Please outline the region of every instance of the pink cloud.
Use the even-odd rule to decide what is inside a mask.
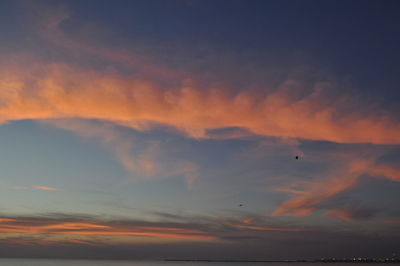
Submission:
[[[32,186],[36,189],[40,190],[53,191],[57,191],[61,189],[57,188],[51,187],[48,186],[39,185],[35,186]]]
[[[333,173],[330,177],[324,178],[318,178],[308,183],[304,190],[294,190],[291,188],[279,188],[274,190],[290,193],[296,195],[295,196],[281,203],[278,207],[272,214],[272,216],[307,216],[322,208],[321,204],[332,197],[350,189],[358,184],[362,175],[366,174],[395,181],[400,181],[398,178],[399,169],[392,166],[376,164],[374,159],[364,159],[350,161],[345,168]],[[351,210],[334,209],[329,211],[326,215],[331,217],[339,218],[343,220],[352,220],[353,216]]]
[[[16,218],[12,219],[4,218],[0,220],[0,231],[2,235],[0,239],[9,237],[9,234],[19,234],[26,237],[27,236],[39,238],[32,242],[28,242],[25,244],[32,244],[38,241],[70,241],[74,242],[77,238],[84,237],[95,240],[100,237],[114,238],[114,242],[122,241],[121,237],[130,237],[134,241],[136,237],[147,237],[163,239],[178,240],[205,241],[213,241],[218,238],[198,229],[180,227],[162,226],[153,225],[145,226],[102,222],[96,221],[67,221],[48,219],[36,219]],[[84,245],[84,242],[79,243]]]
[[[341,106],[323,104],[324,100],[317,91],[301,99],[293,99],[283,90],[279,89],[272,93],[256,95],[252,92],[244,90],[239,93],[230,93],[226,90],[212,89],[197,89],[190,86],[172,89],[164,89],[154,81],[138,79],[113,72],[89,70],[62,63],[45,63],[35,60],[24,59],[24,61],[8,62],[0,66],[0,73],[3,78],[0,84],[2,89],[0,96],[3,106],[0,112],[0,120],[4,122],[25,119],[51,119],[70,118],[97,119],[136,129],[143,130],[143,123],[157,123],[173,127],[193,138],[208,138],[207,130],[232,127],[245,128],[253,134],[286,138],[298,138],[314,140],[325,140],[346,143],[357,143],[366,142],[378,144],[395,144],[400,143],[399,131],[400,125],[394,118],[380,117],[367,110],[358,113],[346,114],[340,112]]]

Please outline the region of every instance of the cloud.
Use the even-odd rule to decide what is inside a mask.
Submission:
[[[284,226],[278,226],[271,222],[260,219],[247,218],[243,222],[242,219],[225,217],[197,216],[174,215],[162,213],[155,213],[160,219],[143,220],[137,219],[124,219],[104,220],[99,217],[89,216],[51,214],[40,216],[5,216],[0,219],[0,230],[1,234],[0,239],[27,240],[31,241],[69,242],[73,240],[87,241],[91,244],[97,244],[112,243],[116,244],[127,243],[154,242],[196,241],[217,242],[226,241],[231,238],[240,237],[253,237],[258,231],[295,232],[311,230],[307,228]],[[174,217],[173,220],[167,218]]]
[[[58,61],[52,62],[25,54],[2,56],[0,66],[0,123],[27,119],[43,121],[83,136],[96,138],[111,151],[125,169],[148,180],[163,173],[167,176],[184,176],[189,188],[199,176],[198,166],[187,160],[166,160],[157,142],[149,143],[148,148],[138,154],[133,140],[118,132],[115,126],[145,131],[162,126],[195,139],[210,138],[214,139],[245,138],[255,135],[280,138],[282,142],[290,147],[293,154],[303,156],[296,139],[321,140],[344,143],[400,144],[400,124],[396,116],[365,104],[353,104],[358,99],[344,94],[333,99],[331,92],[337,89],[330,82],[303,82],[299,79],[288,79],[272,88],[251,88],[245,86],[239,90],[223,85],[202,85],[202,78],[194,73],[185,73],[155,63],[147,57],[122,49],[114,49],[98,42],[94,39],[89,41],[63,31],[62,23],[71,18],[71,12],[62,5],[50,7],[37,3],[26,3],[25,8],[31,16],[36,33],[53,48],[78,57],[86,56],[103,60],[107,66],[115,62],[124,66],[126,71],[118,71],[112,67],[84,66]],[[95,120],[103,122],[95,124],[88,120]],[[388,171],[382,169],[374,171]]]
[[[1,93],[0,120],[4,122],[25,119],[71,118],[98,119],[141,130],[148,129],[155,123],[171,126],[192,138],[240,138],[253,134],[278,137],[294,142],[293,138],[316,140],[325,140],[344,143],[400,144],[399,134],[400,125],[396,117],[364,105],[353,106],[354,99],[349,96],[335,97],[334,102],[328,91],[334,91],[333,84],[317,81],[304,91],[305,84],[300,80],[289,79],[273,88],[250,89],[246,87],[234,92],[223,86],[200,87],[201,78],[192,73],[179,73],[171,68],[152,63],[148,57],[120,49],[113,49],[95,41],[88,42],[65,33],[60,25],[71,17],[71,12],[63,5],[48,6],[38,3],[24,4],[26,10],[31,14],[37,31],[44,40],[70,52],[102,59],[111,62],[117,62],[134,71],[132,75],[118,73],[115,69],[101,70],[97,68],[84,68],[65,63],[49,63],[33,57],[19,55],[10,59],[3,58],[0,68],[0,74],[3,78],[0,83]],[[167,80],[179,85],[168,85]],[[303,154],[299,150],[295,149],[295,153]]]
[[[345,168],[337,171],[327,178],[318,178],[307,183],[305,189],[281,188],[276,188],[273,190],[287,192],[296,195],[296,196],[280,204],[277,210],[272,213],[273,216],[307,216],[318,210],[328,208],[324,203],[333,197],[348,190],[357,185],[364,174],[368,174],[375,177],[383,178],[395,181],[400,181],[398,168],[388,165],[376,164],[376,158],[371,159],[360,159],[349,162]],[[366,213],[359,209],[338,209],[333,207],[326,215],[330,217],[339,218],[343,220],[355,220],[357,217],[362,218],[367,218],[372,216],[371,212]]]
[[[346,143],[400,144],[400,122],[395,115],[363,102],[355,104],[357,97],[345,94],[333,98],[331,92],[336,90],[343,91],[333,83],[316,81],[304,83],[301,79],[288,79],[273,87],[257,88],[243,87],[239,89],[220,85],[202,85],[202,78],[192,73],[182,73],[172,68],[152,63],[148,57],[122,49],[114,49],[98,43],[94,40],[90,42],[73,37],[62,30],[61,24],[70,17],[70,12],[62,6],[54,9],[34,5],[27,7],[36,17],[36,26],[40,36],[49,43],[67,54],[92,57],[106,61],[107,66],[117,63],[125,67],[124,71],[119,71],[111,67],[85,66],[58,61],[49,61],[28,55],[1,56],[0,72],[0,123],[28,119],[43,121],[86,137],[96,138],[106,147],[111,150],[119,162],[130,172],[139,173],[141,177],[149,179],[162,173],[167,176],[179,175],[185,177],[190,188],[198,175],[198,167],[192,162],[181,160],[172,160],[165,162],[159,143],[153,142],[140,152],[136,152],[135,141],[121,134],[116,128],[125,127],[144,132],[162,126],[194,139],[210,138],[214,139],[245,138],[254,135],[279,138],[291,148],[292,153],[303,156],[296,139],[317,140]],[[281,204],[272,215],[287,215],[306,216],[319,209],[326,200],[357,185],[362,174],[378,176],[395,181],[399,180],[398,170],[388,166],[377,165],[367,160],[350,161],[346,168],[314,180],[301,189],[291,187],[275,189],[296,195]],[[101,121],[95,125],[92,120]]]
[[[400,181],[400,169],[388,164],[381,164],[373,167],[368,170],[368,174],[369,174],[372,176],[385,178],[394,181]]]
[[[320,89],[314,88],[313,92],[299,99],[293,98],[284,86],[271,93],[257,94],[244,88],[240,93],[231,93],[225,89],[215,88],[198,88],[187,86],[172,88],[164,88],[154,80],[142,79],[113,72],[84,69],[66,63],[46,63],[36,59],[19,58],[0,65],[0,74],[3,78],[0,82],[1,91],[0,96],[0,120],[4,122],[25,119],[52,119],[67,118],[98,119],[143,131],[143,125],[160,124],[172,127],[192,138],[208,138],[207,130],[222,128],[244,128],[253,134],[286,138],[298,138],[314,140],[325,140],[346,143],[354,143],[365,142],[379,144],[400,144],[399,130],[400,125],[393,117],[376,115],[373,111],[364,108],[352,113],[342,113],[340,104],[329,103],[323,96]]]
[[[94,28],[89,26],[89,31],[85,31],[86,27],[78,27],[76,31],[72,34],[65,33],[61,25],[71,19],[73,12],[66,6],[60,3],[50,4],[37,1],[35,2],[23,2],[21,6],[28,16],[27,22],[31,25],[32,30],[44,41],[46,46],[56,50],[62,54],[66,53],[78,61],[83,57],[90,56],[111,62],[117,63],[121,65],[148,75],[156,76],[165,79],[177,78],[183,74],[179,72],[168,68],[161,67],[151,61],[149,58],[122,48],[117,49],[100,43],[94,37],[88,37],[93,35]],[[106,25],[98,25],[98,28],[104,29]]]
[[[388,223],[394,225],[400,225],[400,218],[398,217],[394,217],[396,218],[389,218],[384,220],[385,223]]]
[[[307,192],[299,190],[288,188],[282,187],[284,188],[273,188],[274,191],[284,192],[288,193],[297,194],[303,195],[307,193]]]
[[[110,123],[77,119],[59,119],[55,120],[43,120],[42,122],[59,128],[73,132],[82,137],[97,139],[103,146],[112,151],[118,161],[128,171],[136,177],[147,179],[162,178],[174,176],[183,176],[189,189],[192,187],[199,174],[199,169],[194,163],[185,160],[173,158],[172,153],[165,154],[166,152],[158,141],[148,141],[142,139],[138,141],[133,134],[127,134],[122,131],[121,127],[117,127]],[[138,146],[145,146],[144,148]]]
[[[25,186],[24,186],[13,186],[12,189],[17,190],[25,190],[29,188]]]
[[[333,176],[324,179],[320,178],[308,183],[307,188],[303,191],[296,191],[297,196],[280,204],[277,210],[272,213],[273,216],[287,215],[292,216],[306,216],[317,210],[322,202],[334,196],[355,186],[358,182],[359,176],[364,173],[371,163],[369,160],[357,160],[356,161],[350,162],[345,169],[333,174]],[[292,189],[288,190],[292,192]]]
[[[78,237],[114,237],[117,241],[119,237],[132,237],[132,241],[135,241],[135,237],[146,237],[176,240],[209,241],[214,241],[216,237],[195,228],[190,228],[182,227],[170,224],[169,226],[161,223],[150,223],[122,221],[118,222],[107,222],[95,220],[89,220],[69,219],[69,220],[40,217],[29,217],[21,218],[16,217],[12,218],[4,218],[0,219],[0,231],[2,234],[2,238],[6,238],[10,235],[20,234],[26,236],[33,236],[38,237],[43,240],[50,236],[50,240],[57,236],[59,240],[66,239],[70,236],[74,239]]]
[[[352,222],[360,220],[365,220],[373,218],[377,211],[372,209],[357,207],[352,207],[334,209],[330,210],[325,213],[326,216],[346,221]]]
[[[1,216],[0,221],[0,256],[17,257],[93,258],[154,258],[158,259],[173,258],[182,258],[193,259],[194,253],[196,258],[210,259],[215,258],[223,259],[230,258],[240,259],[253,258],[276,259],[295,259],[316,256],[335,256],[340,254],[344,256],[353,256],[360,253],[360,246],[367,252],[379,252],[390,250],[397,246],[399,235],[390,228],[386,230],[380,230],[380,234],[368,233],[358,227],[352,228],[341,227],[321,228],[298,227],[292,226],[273,217],[249,216],[242,218],[228,217],[190,216],[165,213],[157,213],[158,218],[167,217],[167,220],[159,219],[144,220],[136,219],[123,219],[105,220],[100,217],[76,215],[56,214],[50,214],[39,216]],[[383,250],[370,249],[370,245],[375,246],[377,242],[386,244],[385,248],[378,246]]]
[[[297,231],[304,231],[307,229],[300,228],[296,228],[278,227],[271,227],[252,225],[244,223],[234,223],[226,222],[223,224],[230,226],[238,228],[242,228],[247,229],[259,231],[292,231],[290,232]]]
[[[11,187],[11,189],[18,190],[26,190],[32,188],[39,190],[56,191],[62,190],[61,189],[53,187],[41,185],[37,185],[35,186],[30,187],[26,186],[15,186]]]
[[[50,186],[36,185],[38,186],[33,186],[33,188],[40,190],[52,191],[56,191],[60,190],[59,188],[49,187]]]

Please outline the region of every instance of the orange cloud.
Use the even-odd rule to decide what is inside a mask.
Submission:
[[[88,221],[68,222],[53,220],[35,220],[19,218],[21,219],[12,219],[4,218],[0,220],[0,232],[5,236],[8,234],[19,234],[37,236],[48,235],[53,237],[56,236],[67,236],[71,235],[76,237],[89,236],[95,237],[98,236],[113,236],[117,237],[124,236],[131,236],[161,238],[176,240],[182,239],[197,240],[206,240],[211,241],[217,238],[197,229],[191,229],[175,227],[145,226],[125,225],[109,223],[101,223],[93,221]]]
[[[59,63],[43,63],[33,60],[24,59],[23,62],[8,62],[0,66],[0,99],[2,104],[0,110],[0,122],[25,119],[45,119],[76,118],[105,120],[116,124],[141,130],[146,129],[153,123],[168,125],[194,138],[208,138],[207,130],[232,127],[245,128],[254,134],[287,138],[298,138],[316,140],[325,140],[346,143],[368,142],[378,144],[400,144],[400,124],[393,118],[375,115],[372,111],[364,110],[350,114],[340,112],[341,106],[327,103],[320,91],[317,90],[301,99],[294,99],[284,87],[268,94],[258,94],[247,90],[234,94],[222,89],[199,89],[189,86],[171,89],[165,88],[153,81],[140,79],[111,72],[103,72],[78,68],[71,65]]]
[[[230,93],[222,88],[197,88],[184,81],[189,75],[150,62],[149,58],[121,49],[113,49],[88,38],[78,38],[79,34],[69,35],[62,30],[60,24],[71,17],[70,12],[64,5],[47,6],[39,3],[27,3],[22,4],[31,16],[31,23],[42,38],[46,41],[68,50],[73,54],[83,54],[119,63],[144,75],[147,79],[118,74],[114,71],[101,71],[79,68],[72,65],[57,63],[44,63],[32,58],[23,58],[7,60],[0,66],[0,82],[1,94],[0,122],[23,119],[74,118],[100,119],[141,130],[150,129],[153,122],[171,126],[194,138],[204,138],[211,137],[206,130],[226,128],[243,128],[248,130],[241,132],[235,131],[227,137],[243,137],[243,132],[288,139],[295,138],[351,143],[400,144],[399,130],[400,125],[394,116],[382,115],[366,106],[347,114],[340,111],[346,107],[340,103],[351,99],[335,99],[335,103],[323,94],[328,84],[315,84],[311,93],[301,98],[294,96],[293,88],[298,82],[294,80],[287,80],[271,93],[263,94],[244,89],[238,93]],[[163,81],[171,79],[183,85],[175,88],[165,88]],[[128,169],[131,161],[122,156],[122,161]],[[150,169],[154,166],[147,162],[144,166]],[[301,151],[296,148],[295,153],[302,156]],[[127,153],[121,150],[118,154]]]
[[[40,190],[55,191],[61,190],[60,189],[52,187],[47,186],[43,186],[37,185],[39,186],[32,186],[36,189]]]
[[[372,218],[375,214],[376,210],[358,206],[349,206],[341,208],[335,209],[330,210],[325,213],[325,216],[338,219],[349,222],[359,220]]]
[[[328,199],[357,185],[360,179],[363,174],[368,174],[372,176],[379,177],[395,181],[400,181],[399,175],[400,170],[392,166],[386,165],[380,165],[375,163],[376,158],[367,160],[367,159],[352,160],[345,168],[334,173],[328,178],[319,178],[307,183],[307,187],[303,190],[295,190],[291,188],[278,188],[273,190],[295,194],[296,196],[280,204],[277,210],[276,210],[270,215],[275,216],[307,216],[321,208],[320,204]],[[351,220],[352,218],[349,213],[344,210],[334,209],[325,214],[330,217],[339,218],[343,220]]]
[[[96,243],[94,243],[87,241],[76,239],[68,239],[67,241],[74,244],[78,244],[88,246],[96,246]]]
[[[331,210],[325,213],[325,217],[326,216],[338,219],[345,221],[354,221],[353,217],[346,211],[345,210],[335,209],[336,210]]]
[[[284,192],[288,193],[297,194],[303,195],[307,193],[307,192],[299,190],[288,188],[273,188],[274,191]]]
[[[238,221],[245,224],[252,224],[256,219],[256,217],[246,217],[248,218],[239,219]]]
[[[395,168],[394,166],[382,164],[383,165],[377,165],[373,167],[372,167],[368,170],[368,174],[373,175],[371,176],[381,177],[392,180],[393,181],[400,181],[400,169]]]
[[[16,220],[14,219],[4,218],[0,218],[0,223],[7,222],[12,222]]]
[[[301,228],[294,228],[276,227],[270,227],[260,226],[245,224],[241,224],[225,222],[224,224],[234,227],[247,229],[261,231],[305,231],[305,229]]]
[[[303,228],[285,227],[267,226],[265,226],[259,224],[255,224],[255,223],[257,219],[256,217],[246,217],[248,218],[239,219],[235,219],[233,220],[228,218],[229,221],[223,221],[222,224],[227,225],[233,227],[247,229],[259,231],[303,231],[307,230]],[[225,218],[227,217],[222,217],[223,218],[227,219]]]
[[[347,168],[327,179],[318,179],[308,185],[307,189],[301,193],[295,193],[299,195],[283,203],[271,214],[275,216],[287,215],[292,216],[306,216],[318,209],[318,205],[325,200],[346,190],[354,186],[358,183],[359,176],[365,172],[371,164],[372,162],[368,160],[359,160],[349,163]]]

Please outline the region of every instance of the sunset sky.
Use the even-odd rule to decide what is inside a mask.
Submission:
[[[400,257],[400,1],[356,0],[349,1],[293,0],[256,1],[216,0],[20,1],[2,0],[0,6],[0,257],[108,258],[153,259],[294,259],[332,257]]]

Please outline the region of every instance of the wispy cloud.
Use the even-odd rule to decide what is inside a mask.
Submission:
[[[123,48],[118,49],[104,45],[96,40],[89,37],[93,34],[93,29],[89,32],[85,32],[85,28],[81,27],[76,34],[72,35],[66,33],[61,29],[60,25],[70,19],[72,15],[72,11],[66,6],[60,3],[49,5],[39,1],[37,2],[24,2],[21,6],[29,16],[29,22],[32,26],[32,30],[38,34],[45,42],[58,48],[65,49],[76,58],[87,55],[103,59],[112,62],[116,62],[126,67],[137,70],[143,73],[159,77],[163,79],[178,78],[182,73],[170,69],[161,67],[154,63],[146,57]],[[99,27],[104,27],[99,25]]]
[[[368,169],[368,174],[370,174],[372,176],[384,178],[394,181],[400,181],[400,169],[388,164],[378,164],[380,165],[375,165],[375,166]]]
[[[0,219],[0,230],[1,234],[0,238],[5,240],[11,238],[24,241],[29,237],[29,241],[53,241],[60,242],[74,240],[78,240],[87,241],[91,244],[102,244],[104,240],[114,243],[139,243],[145,239],[150,239],[154,242],[173,241],[204,241],[208,242],[225,241],[233,241],[237,237],[252,237],[263,232],[299,232],[310,231],[310,228],[289,226],[285,224],[280,224],[271,217],[267,220],[254,217],[237,218],[229,217],[196,216],[176,215],[163,213],[159,214],[155,213],[160,219],[143,220],[137,219],[126,219],[104,220],[99,217],[72,215],[65,215],[51,214],[40,216],[25,217],[17,216],[6,216]],[[175,219],[164,219],[171,216]],[[266,236],[258,235],[258,237],[268,237]],[[15,238],[16,233],[20,237]]]
[[[188,188],[192,187],[199,174],[199,169],[194,163],[182,159],[172,158],[171,153],[167,153],[162,149],[160,141],[147,141],[141,140],[139,145],[135,137],[131,134],[124,134],[120,128],[111,123],[104,123],[79,119],[59,119],[57,120],[46,120],[41,122],[66,130],[74,132],[80,136],[96,139],[106,148],[112,151],[120,164],[136,177],[144,179],[164,178],[172,176],[182,176],[187,184]],[[140,149],[138,146],[146,146]]]
[[[91,250],[90,255],[85,252],[83,257],[102,257],[99,253],[110,259],[114,251],[119,259],[126,250],[128,258],[136,257],[132,250],[145,254],[145,258],[193,258],[191,254],[195,254],[198,259],[223,258],[222,253],[230,249],[229,254],[245,252],[246,256],[257,253],[257,258],[265,256],[265,246],[272,250],[265,259],[273,257],[277,254],[281,257],[288,256],[288,252],[294,256],[306,252],[311,255],[315,247],[325,243],[326,250],[335,250],[343,245],[343,239],[346,239],[345,244],[351,243],[345,250],[367,241],[372,244],[379,240],[383,240],[391,246],[398,241],[398,235],[393,235],[393,228],[389,228],[379,237],[372,237],[376,234],[365,234],[364,229],[351,227],[352,231],[343,226],[336,228],[318,228],[307,226],[300,227],[291,225],[279,218],[262,216],[248,216],[240,218],[229,217],[191,216],[163,213],[158,213],[158,218],[169,217],[167,221],[162,219],[154,220],[134,220],[126,219],[104,220],[99,217],[95,217],[76,215],[67,215],[49,214],[41,216],[3,216],[0,220],[0,252],[9,252],[17,257],[26,256],[35,257],[38,251],[44,257],[51,256],[53,250],[57,251],[58,258],[63,250],[67,253],[66,257],[82,257],[82,251]],[[26,255],[30,249],[26,247],[34,247],[34,253]],[[184,257],[184,250],[190,254]]]
[[[252,225],[244,223],[234,223],[226,222],[223,224],[230,226],[238,228],[242,228],[247,229],[259,231],[290,231],[306,231],[306,229],[300,228],[279,227],[271,227]]]
[[[18,190],[22,190],[35,189],[39,190],[54,191],[58,191],[62,189],[58,188],[42,185],[36,185],[34,186],[15,186],[11,187],[11,189]]]
[[[0,220],[0,231],[3,235],[3,238],[10,234],[18,234],[29,235],[38,237],[43,236],[41,240],[46,240],[46,236],[57,236],[61,237],[72,236],[73,238],[80,237],[133,237],[132,241],[137,237],[165,238],[174,240],[179,239],[185,240],[212,241],[217,238],[204,231],[194,228],[181,227],[172,225],[163,225],[160,223],[147,223],[146,225],[141,222],[108,222],[92,220],[69,220],[42,218],[4,218]]]
[[[276,191],[287,192],[296,195],[292,198],[280,204],[277,210],[272,213],[273,216],[279,216],[283,215],[294,216],[306,216],[318,210],[327,208],[322,204],[331,198],[352,188],[358,184],[362,176],[366,174],[376,177],[383,178],[395,181],[399,181],[399,169],[393,166],[377,164],[375,158],[371,159],[360,159],[349,162],[345,168],[334,172],[327,178],[318,178],[312,181],[306,183],[306,187],[303,190],[290,188],[275,188]],[[354,220],[356,213],[356,209],[340,209],[333,207],[327,214],[328,216],[342,219],[343,220]]]
[[[350,206],[352,207],[347,207],[334,209],[330,210],[325,213],[326,216],[346,221],[353,222],[361,220],[364,220],[373,218],[377,211],[373,209],[359,207],[357,206]]]
[[[36,185],[38,186],[33,186],[33,188],[40,190],[53,191],[57,191],[61,189],[53,187],[52,187],[40,185]]]
[[[280,226],[269,224],[262,220],[249,217],[242,219],[223,217],[224,218],[205,216],[189,216],[173,215],[179,220],[175,221],[169,221],[131,220],[127,219],[111,220],[106,221],[95,217],[66,216],[64,215],[50,214],[45,216],[25,217],[11,216],[0,218],[0,231],[2,235],[0,239],[11,239],[24,241],[28,238],[31,239],[27,242],[44,241],[54,241],[58,242],[74,240],[88,241],[90,244],[101,243],[105,239],[114,243],[132,243],[143,241],[142,238],[150,238],[154,241],[164,241],[163,239],[174,241],[180,240],[187,241],[205,241],[209,242],[224,241],[235,236],[252,236],[258,231],[296,232],[311,230],[306,228],[285,226]],[[21,238],[14,238],[15,234],[21,235]],[[78,244],[85,244],[82,241]]]
[[[30,189],[28,187],[24,186],[13,186],[12,189],[17,190],[23,190]]]

